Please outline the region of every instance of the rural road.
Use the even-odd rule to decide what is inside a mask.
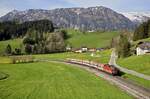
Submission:
[[[115,53],[115,48],[112,52],[109,63],[111,65],[113,65],[118,68],[123,72],[129,74],[142,78],[146,80],[150,80],[150,76],[142,74],[142,73],[137,72],[133,70],[130,70],[126,68],[124,68],[116,64],[116,61],[117,57]]]

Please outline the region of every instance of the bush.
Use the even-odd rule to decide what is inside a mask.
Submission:
[[[62,35],[63,39],[68,39],[69,38],[68,34],[66,30],[61,30]]]
[[[21,49],[17,48],[15,48],[15,55],[21,55]]]
[[[7,55],[11,55],[12,54],[12,50],[11,45],[8,44],[5,50],[5,52]]]
[[[28,44],[26,44],[25,47],[25,51],[27,54],[31,54],[32,52],[32,45]]]

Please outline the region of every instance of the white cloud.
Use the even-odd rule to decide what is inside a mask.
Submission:
[[[8,4],[5,0],[1,0],[0,3],[0,17],[4,15],[12,10],[14,9],[9,5],[11,4]]]
[[[4,8],[0,8],[0,17],[3,16],[9,12],[13,10],[13,8],[3,7]]]

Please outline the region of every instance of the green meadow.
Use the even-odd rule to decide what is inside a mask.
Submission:
[[[94,47],[100,48],[102,47],[106,47],[110,46],[110,43],[113,37],[117,37],[120,33],[119,31],[115,31],[99,32],[81,32],[77,30],[68,29],[68,33],[70,38],[67,40],[73,47],[78,48],[83,47],[81,46]]]
[[[110,46],[110,43],[113,37],[117,37],[119,34],[119,32],[118,31],[102,32],[94,32],[90,33],[86,32],[85,33],[78,31],[70,29],[67,30],[69,37],[66,41],[68,44],[75,48],[79,48],[83,46],[88,46],[86,47],[93,48],[93,47],[96,48],[106,47]],[[4,54],[6,48],[8,44],[10,44],[12,48],[12,50],[15,50],[15,48],[21,48],[23,53],[24,53],[23,45],[22,43],[22,39],[20,38],[16,39],[8,40],[4,41],[0,41],[0,55]]]
[[[55,59],[60,60],[64,60],[68,58],[78,59],[85,60],[96,61],[94,62],[108,63],[110,58],[111,52],[113,50],[109,49],[110,50],[106,50],[94,53],[94,56],[91,56],[92,53],[87,52],[89,53],[75,53],[71,52],[61,53],[48,54],[34,55],[32,56],[35,58],[40,59],[44,59],[57,60]]]
[[[136,72],[142,73],[148,75],[150,75],[150,55],[143,55],[141,56],[131,56],[127,58],[121,59],[118,60],[118,64],[123,67],[127,68],[131,70],[138,71]],[[138,84],[142,85],[142,86],[150,88],[150,81],[137,77],[127,74],[123,75],[123,77],[133,81],[137,83]]]
[[[48,63],[36,62],[38,63],[17,64],[0,64],[0,71],[5,73],[10,76],[6,79],[2,80],[0,80],[0,99],[132,99],[132,97],[128,95],[124,92],[119,89],[115,86],[110,84],[102,78],[95,76],[95,75],[88,72],[83,69],[69,65],[57,63],[53,63],[53,62]]]
[[[68,33],[70,37],[67,41],[74,47],[77,48],[79,48],[83,46],[92,47],[96,47],[98,48],[110,46],[110,43],[113,37],[117,37],[119,34],[119,32],[117,31],[99,32],[82,32],[75,30],[77,31],[69,29],[68,32]]]
[[[138,72],[148,75],[150,75],[150,55],[143,55],[139,56],[131,56],[127,58],[121,59],[118,60],[118,64],[126,68],[137,71]]]
[[[5,50],[8,44],[10,44],[12,48],[12,50],[15,50],[15,48],[22,48],[23,44],[22,46],[22,39],[19,38],[17,39],[8,40],[4,41],[0,41],[0,55],[4,54],[5,52]]]
[[[13,60],[9,57],[5,57],[1,56],[0,59],[0,99],[131,99],[133,98],[115,86],[110,84],[102,78],[96,76],[80,68],[70,65],[60,63],[46,62],[25,63],[11,64]],[[68,29],[69,38],[65,41],[69,44],[75,48],[79,48],[82,46],[86,46],[90,48],[94,47],[95,48],[108,47],[110,44],[112,38],[118,36],[119,32],[115,31],[107,32],[92,32],[92,33],[76,31],[77,30]],[[112,49],[106,50],[94,53],[92,57],[90,52],[86,53],[77,53],[69,52],[61,53],[45,54],[31,55],[36,59],[60,60],[63,60],[67,58],[81,59],[85,60],[89,60],[102,63],[108,63],[110,58],[111,53]],[[147,55],[142,56],[133,56],[126,58],[118,60],[118,64],[126,68],[134,70],[145,74],[150,75],[150,60],[149,62],[150,57]],[[22,48],[22,39],[13,39],[15,40],[0,41],[0,55],[2,55],[5,51],[6,46],[9,44],[11,45],[13,50],[16,48]],[[139,84],[146,87],[150,87],[150,81],[145,80],[128,74],[126,74],[121,77],[134,81]],[[133,42],[136,44],[138,42]]]

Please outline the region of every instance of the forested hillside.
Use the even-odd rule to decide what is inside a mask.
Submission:
[[[21,23],[20,23],[16,21],[10,22],[12,21],[4,22],[0,23],[0,41],[9,40],[20,38],[21,39],[20,42],[15,42],[12,44],[11,42],[3,44],[3,43],[1,44],[6,46],[2,46],[0,48],[2,50],[3,54],[8,55],[19,55],[24,53],[25,52],[27,54],[37,54],[46,53],[61,52],[65,50],[65,46],[66,46],[64,39],[66,39],[66,32],[63,30],[62,30],[55,32],[54,31],[53,23],[51,21],[47,20],[40,20],[38,21],[32,21]],[[15,46],[13,45],[19,45],[17,46],[13,47]]]
[[[137,28],[134,33],[133,38],[134,41],[146,38],[150,37],[150,20],[148,20],[148,21],[143,23],[138,27]]]
[[[21,37],[25,36],[26,32],[30,29],[37,30],[35,31],[42,32],[53,32],[54,30],[53,23],[51,21],[47,20],[41,20],[37,21],[32,21],[21,23],[20,23],[17,21],[11,21],[1,22],[0,25],[0,41],[2,40],[6,40],[14,38]]]

